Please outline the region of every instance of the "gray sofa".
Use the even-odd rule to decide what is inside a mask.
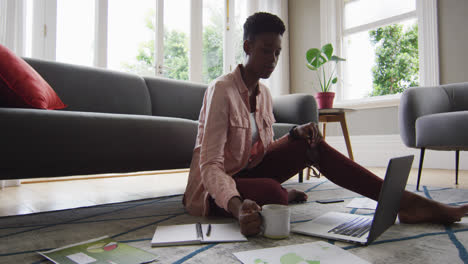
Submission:
[[[206,85],[160,78],[140,76],[101,69],[33,59],[25,59],[54,89],[62,100],[68,107],[63,110],[50,110],[7,108],[0,108],[1,129],[0,168],[0,179],[14,179],[108,173],[118,173],[138,171],[189,168],[197,131],[197,121]],[[277,137],[287,132],[291,125],[317,121],[317,112],[314,98],[310,95],[293,94],[279,97],[274,100],[274,114],[279,124],[275,124],[275,133]]]
[[[426,149],[437,150],[451,150],[455,151],[456,185],[458,182],[459,150],[468,150],[468,82],[466,83],[458,83],[443,85],[432,87],[415,87],[407,89],[401,96],[399,110],[399,115],[400,135],[403,142],[408,147],[421,149],[417,185],[417,190],[419,187],[425,151]]]

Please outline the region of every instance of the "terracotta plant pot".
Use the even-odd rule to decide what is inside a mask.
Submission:
[[[320,109],[333,108],[333,102],[335,95],[335,93],[333,92],[318,92],[315,96],[316,99],[318,104],[318,108]]]

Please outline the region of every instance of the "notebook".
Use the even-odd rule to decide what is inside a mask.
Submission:
[[[247,241],[247,238],[241,234],[239,225],[236,221],[232,223],[220,224],[203,224],[199,223],[174,225],[159,225],[157,226],[151,242],[152,247],[178,245],[186,245],[206,243],[233,242]]]
[[[401,198],[405,188],[413,160],[414,155],[392,158],[389,162],[384,180],[379,197],[376,210],[374,216],[364,216],[353,214],[334,212],[329,212],[310,221],[302,223],[292,227],[291,231],[303,234],[331,239],[357,243],[367,245],[371,243],[391,226],[395,221],[399,210]]]

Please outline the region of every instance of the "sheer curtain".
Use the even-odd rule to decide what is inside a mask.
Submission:
[[[20,56],[24,56],[25,45],[24,41],[25,35],[25,25],[24,21],[25,13],[25,5],[23,0],[0,0],[0,43],[11,50],[15,53]],[[20,184],[20,180],[0,180],[0,189],[9,186],[16,186]],[[0,178],[4,175],[0,175]]]
[[[26,12],[24,0],[0,0],[0,43],[5,46],[11,50],[16,54],[20,56],[24,56],[25,50],[25,37],[26,33],[25,20],[25,12]]]
[[[270,88],[271,93],[273,97],[290,93],[289,51],[289,37],[288,14],[288,0],[248,0],[247,3],[247,16],[259,11],[264,12],[268,12],[276,15],[282,19],[286,27],[286,31],[283,35],[282,42],[282,51],[277,65],[275,70],[269,79],[261,80],[261,81]]]

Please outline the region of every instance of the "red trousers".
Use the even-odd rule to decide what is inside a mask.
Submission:
[[[288,204],[288,191],[280,185],[310,165],[314,165],[326,178],[338,185],[372,199],[377,201],[383,181],[383,180],[363,167],[346,157],[323,141],[317,144],[316,148],[310,149],[305,140],[289,140],[277,145],[272,149],[267,152],[262,162],[254,168],[242,171],[233,176],[236,182],[237,188],[243,199],[249,199],[255,201],[261,206],[265,204]],[[220,208],[212,201],[210,204],[214,215],[226,215],[226,211]],[[316,155],[310,155],[311,151]]]

